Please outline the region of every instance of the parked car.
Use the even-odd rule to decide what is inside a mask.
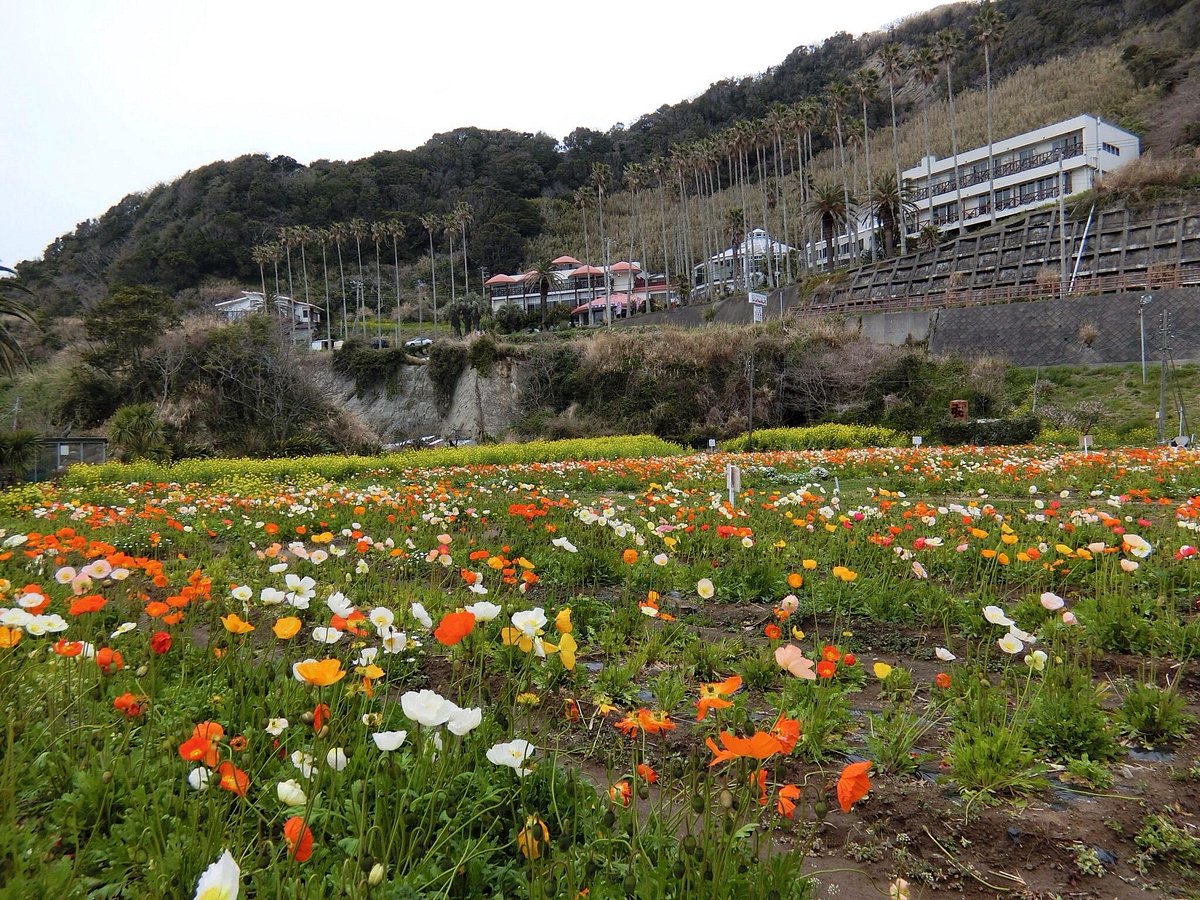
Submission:
[[[427,337],[416,337],[405,342],[404,347],[410,349],[425,349],[432,345],[433,340]]]

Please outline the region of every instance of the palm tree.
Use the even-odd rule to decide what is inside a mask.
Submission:
[[[835,233],[849,217],[853,202],[843,183],[841,192],[835,184],[814,185],[810,198],[810,210],[818,219],[826,249],[827,258],[826,269],[831,271],[838,255],[835,241]]]
[[[431,279],[433,314],[433,321],[435,328],[437,323],[436,263],[434,248],[434,233],[440,228],[440,218],[435,214],[431,213],[418,218],[422,228],[427,231],[429,241],[431,272]]]
[[[398,252],[399,244],[405,235],[407,230],[403,223],[397,219],[391,218],[385,222],[386,234],[393,248],[393,253],[395,288],[395,303],[397,318],[397,336],[399,336],[401,327],[400,278],[398,259]]]
[[[271,254],[267,244],[252,247],[251,252],[251,259],[260,268],[260,278],[262,286],[262,295],[265,303],[267,298],[267,294],[265,280],[265,267],[271,260]]]
[[[604,163],[597,162],[592,165],[590,180],[591,185],[596,191],[598,202],[600,236],[605,248],[605,267],[606,299],[610,297],[608,287],[610,275],[607,268],[609,260],[608,243],[604,227],[604,197],[612,182],[612,172],[610,167]],[[605,325],[611,325],[611,302],[606,302],[605,309]]]
[[[450,273],[451,299],[452,305],[457,302],[454,266],[454,240],[458,230],[458,226],[452,212],[439,218],[440,226],[448,241],[448,250],[450,258],[449,275]]]
[[[286,257],[287,273],[287,280],[289,291],[288,299],[289,325],[289,337],[294,345],[295,331],[294,302],[295,297],[293,283],[291,259],[291,248],[297,239],[294,228],[287,227],[279,229],[279,241]],[[267,311],[264,297],[264,313]]]
[[[934,36],[934,47],[937,60],[945,65],[946,72],[949,115],[956,196],[956,212],[959,232],[963,233],[965,226],[962,205],[961,186],[959,174],[956,121],[952,79],[952,64],[961,50],[962,41],[960,33],[950,28],[939,30]]]
[[[845,143],[843,133],[843,117],[849,97],[849,90],[845,83],[836,80],[826,88],[826,96],[829,112],[832,116],[839,150],[843,189],[842,220],[845,226],[849,252],[853,251],[854,238],[851,232],[851,223],[853,219],[845,152]],[[831,255],[831,259],[836,255],[832,246],[827,243],[827,250]]]
[[[871,197],[874,193],[873,177],[871,167],[869,136],[868,107],[868,102],[877,97],[880,80],[879,73],[873,69],[863,68],[850,75],[849,84],[859,99],[863,115],[863,142],[865,157],[867,198]]]
[[[306,260],[306,244],[315,239],[315,233],[313,229],[307,226],[298,226],[293,230],[300,248],[302,269],[302,281],[304,292],[304,300],[307,309],[311,309]]]
[[[376,307],[375,311],[376,325],[376,341],[382,347],[382,295],[380,249],[382,244],[388,236],[388,229],[387,224],[381,221],[376,221],[370,225],[370,234],[375,247],[376,265]]]
[[[527,283],[535,284],[539,292],[539,303],[542,327],[545,328],[548,302],[548,294],[550,290],[557,282],[556,274],[552,264],[548,259],[538,263],[527,273]]]
[[[361,317],[363,334],[365,337],[366,331],[364,301],[365,273],[362,260],[361,246],[362,240],[371,232],[368,224],[360,218],[354,218],[348,224],[348,231],[355,241],[359,273],[357,292],[355,323],[358,323]]]
[[[473,220],[473,212],[471,206],[464,201],[459,201],[454,207],[451,216],[461,233],[461,242],[464,271],[464,294],[470,294],[467,252],[467,227]]]
[[[940,229],[930,221],[924,225],[920,230],[918,237],[918,245],[923,249],[935,249],[941,241],[943,237]]]
[[[341,330],[343,340],[348,339],[347,310],[346,283],[342,250],[342,242],[348,239],[349,235],[348,225],[344,223],[333,223],[328,230],[329,236],[335,247],[338,260],[339,281],[341,290],[342,308]]]
[[[989,185],[988,204],[991,224],[995,224],[996,219],[994,177],[993,132],[992,85],[991,72],[991,53],[993,48],[1003,37],[1007,29],[1007,20],[1003,13],[989,0],[984,0],[970,25],[984,51],[986,83],[987,129]]]
[[[13,318],[35,325],[34,315],[23,302],[26,298],[35,299],[37,294],[11,269],[0,265],[0,272],[7,273],[7,277],[0,277],[0,373],[7,377],[12,377],[19,367],[28,365],[24,351],[19,341],[5,323],[4,318]]]
[[[879,54],[884,76],[888,84],[893,144],[896,186],[902,185],[895,98],[896,81],[905,68],[905,54],[901,45],[895,42],[889,42],[880,49]],[[907,230],[902,211],[899,226],[901,253],[907,253]]]
[[[902,223],[913,214],[914,206],[908,199],[903,186],[898,183],[892,173],[884,173],[874,185],[874,190],[868,200],[873,218],[877,219],[883,234],[885,254],[889,256],[893,253],[898,230],[902,235]]]
[[[923,94],[922,113],[926,170],[925,189],[929,204],[930,222],[932,222],[933,206],[932,181],[932,156],[928,112],[932,86],[937,79],[937,62],[933,51],[929,46],[924,46],[910,56],[909,63],[917,80],[922,84]]]
[[[326,350],[332,350],[331,300],[327,254],[328,245],[333,239],[333,227],[325,229],[315,229],[315,238],[320,245],[321,253],[325,300],[324,309],[326,321]]]

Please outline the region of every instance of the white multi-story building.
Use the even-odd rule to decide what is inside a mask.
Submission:
[[[996,219],[1023,213],[1058,198],[1061,189],[1064,197],[1089,190],[1097,178],[1116,169],[1141,155],[1138,136],[1091,115],[1082,115],[993,143],[992,151],[993,171],[989,179],[987,145],[957,154],[957,187],[955,158],[940,159],[929,157],[902,173],[909,199],[917,209],[916,221],[905,222],[912,235],[931,223],[943,231],[959,228],[960,219],[965,226],[991,222],[993,184]]]

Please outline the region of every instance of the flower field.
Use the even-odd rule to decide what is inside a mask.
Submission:
[[[110,466],[0,496],[0,891],[19,897],[714,897],[1145,896],[1191,892],[1200,873],[1196,656],[1200,633],[1200,454],[1162,449],[1056,454],[1030,447],[994,449],[909,448],[624,457],[609,452],[468,458],[394,457],[387,464],[281,461],[258,467],[214,460],[172,473]],[[741,492],[729,503],[725,464],[741,466]]]

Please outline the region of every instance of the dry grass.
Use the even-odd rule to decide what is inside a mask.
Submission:
[[[1123,200],[1135,202],[1152,198],[1164,190],[1179,189],[1200,184],[1200,158],[1158,158],[1146,156],[1131,162],[1120,169],[1107,174],[1096,182],[1095,189],[1098,198],[1105,200]]]

